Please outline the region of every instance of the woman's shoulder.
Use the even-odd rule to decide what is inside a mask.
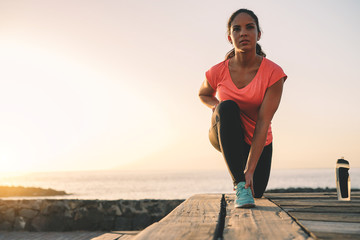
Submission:
[[[263,59],[267,68],[272,70],[277,69],[282,69],[281,66],[269,59],[265,57],[263,58],[265,59]]]
[[[206,74],[206,78],[209,83],[213,88],[214,89],[216,89],[216,87],[221,80],[224,79],[224,76],[228,76],[226,74],[228,68],[227,64],[228,60],[221,61],[223,62],[218,63],[210,68],[205,74]]]
[[[268,86],[270,86],[283,77],[286,81],[287,77],[287,76],[283,70],[279,65],[272,61],[266,58],[264,58],[265,68],[264,66],[263,71],[269,78],[269,82]]]

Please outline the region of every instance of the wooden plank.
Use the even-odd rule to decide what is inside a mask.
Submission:
[[[91,239],[92,240],[116,240],[120,238],[122,235],[123,237],[123,234],[107,233],[103,234],[102,235]]]
[[[344,201],[338,201],[336,198],[330,199],[325,195],[321,198],[317,199],[311,198],[313,197],[306,198],[307,194],[303,194],[301,199],[297,198],[298,197],[289,198],[290,193],[288,196],[284,196],[284,194],[278,194],[282,196],[280,197],[273,194],[272,196],[268,196],[269,199],[282,207],[285,211],[294,213],[297,212],[302,212],[325,213],[341,214],[346,213],[360,213],[360,200]]]
[[[133,240],[134,239],[134,235],[122,235],[122,236],[117,239],[119,240]]]
[[[227,205],[227,215],[225,220],[224,239],[234,240],[235,239],[307,239],[314,239],[303,231],[299,225],[282,210],[268,199],[263,198],[255,200],[256,208],[248,209],[234,208],[234,203],[235,195],[226,195]]]
[[[110,233],[105,233],[95,238],[92,238],[92,240],[132,240],[136,234],[137,234],[141,231],[113,231]]]
[[[214,234],[218,217],[220,210],[221,194],[199,194],[191,197],[177,207],[173,211],[160,221],[151,225],[134,237],[134,240],[146,239],[167,240],[179,239],[180,240],[205,240],[212,239]]]
[[[319,198],[324,199],[325,197],[331,199],[337,199],[337,197],[336,193],[326,192],[322,193],[266,193],[263,195],[267,198],[274,199],[285,199],[289,198],[302,199],[317,199]]]
[[[111,233],[121,234],[128,235],[136,235],[140,232],[142,232],[137,230],[135,231],[111,231]]]
[[[293,212],[289,211],[288,213],[293,216],[297,219],[301,221],[302,220],[326,221],[341,222],[349,222],[360,223],[360,218],[359,214],[355,213],[329,213],[315,212],[317,213],[311,212]]]
[[[122,236],[117,239],[120,240],[133,240],[135,236],[136,235],[140,232],[142,231],[112,231],[112,233],[122,234]]]
[[[312,221],[304,220],[300,222],[311,231],[318,232],[334,233],[349,234],[355,234],[360,236],[360,223],[354,223],[334,222],[316,221]]]
[[[313,232],[317,237],[318,239],[335,240],[360,240],[360,235],[348,234],[343,234],[319,232]]]
[[[314,199],[300,199],[302,200],[294,199],[271,199],[274,201],[278,204],[282,206],[295,206],[293,205],[300,206],[322,206],[329,207],[327,206],[338,207],[360,207],[360,201],[347,201],[349,202],[342,201],[323,199],[318,199],[314,201]]]
[[[320,239],[360,239],[360,193],[356,192],[352,197],[352,201],[338,201],[336,193],[303,193],[299,194],[289,193],[267,194],[267,197],[280,206],[292,216],[296,219],[306,228]]]
[[[298,199],[326,199],[337,200],[337,196],[336,192],[324,192],[320,193],[318,192],[314,192],[312,193],[266,193],[263,195],[267,198],[274,199],[289,199],[293,198]],[[351,201],[356,201],[360,200],[360,192],[355,192],[351,193]]]
[[[326,207],[318,207],[314,206],[314,207],[309,206],[309,207],[302,206],[296,207],[298,206],[285,206],[287,207],[282,207],[285,211],[290,212],[306,212],[321,213],[325,212],[330,213],[360,213],[360,208],[356,208],[338,207],[330,207],[332,206]]]

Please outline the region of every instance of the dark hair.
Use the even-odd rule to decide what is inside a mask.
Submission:
[[[254,20],[258,31],[259,33],[261,32],[258,19],[254,12],[250,10],[246,9],[239,9],[231,15],[228,21],[227,26],[227,32],[229,36],[231,32],[231,25],[237,15],[241,13],[246,13],[251,16]],[[261,46],[257,43],[256,46],[256,53],[261,56],[266,57],[266,55],[262,50]],[[225,59],[227,59],[231,58],[235,56],[235,50],[234,48],[231,50],[226,54]]]

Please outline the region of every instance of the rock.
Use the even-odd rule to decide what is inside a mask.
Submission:
[[[165,207],[164,205],[166,204],[162,204],[158,202],[156,203],[147,203],[145,207],[148,213],[152,215],[165,215]],[[164,206],[161,206],[162,205]]]
[[[47,227],[47,218],[44,216],[38,216],[34,218],[31,223],[31,228],[35,230],[36,231],[40,232],[41,231],[46,231]]]
[[[88,215],[88,210],[84,207],[80,207],[82,208],[77,209],[75,212],[74,220],[77,221],[83,218]]]
[[[133,217],[137,214],[144,213],[146,213],[146,208],[145,210],[142,206],[142,202],[138,200],[130,201],[128,200],[124,200],[126,201],[120,201],[120,209],[121,209],[123,214],[121,215],[128,217]]]
[[[7,209],[2,215],[3,219],[9,222],[13,222],[15,219],[15,213],[14,209]]]
[[[71,201],[67,204],[69,204],[70,209],[72,209],[72,210],[77,208],[79,205],[80,201]]]
[[[11,231],[12,229],[12,225],[11,223],[7,221],[4,221],[0,223],[0,230],[7,231]]]
[[[29,209],[21,209],[19,212],[19,216],[24,217],[30,219],[34,217],[38,214],[38,211],[33,210]]]
[[[122,215],[122,211],[120,209],[118,205],[114,204],[115,205],[111,205],[111,207],[107,209],[106,213],[110,215],[120,216]]]
[[[103,212],[104,208],[103,210],[103,206],[101,202],[98,204],[97,210],[101,212]]]
[[[0,200],[0,212],[1,212],[7,209],[12,208],[14,208],[18,205],[13,202],[16,202],[16,200]]]
[[[8,208],[4,203],[3,201],[0,201],[0,212],[2,212],[8,209]]]
[[[87,200],[83,201],[83,206],[84,206],[89,209],[94,208],[98,208],[99,206],[99,201],[97,200]]]
[[[104,231],[110,231],[114,229],[115,221],[115,216],[103,216],[103,220],[99,223],[99,230]]]
[[[89,208],[82,207],[78,209],[75,210],[74,225],[74,229],[81,230],[91,230],[89,231],[97,230],[101,230],[101,224],[104,220],[105,219],[110,219],[114,220],[115,216],[105,216],[105,215],[97,206],[95,209],[94,205],[90,205],[92,206]]]
[[[29,204],[30,209],[37,210],[38,212],[41,208],[41,206],[42,200],[38,199],[33,201]]]
[[[18,204],[17,202],[17,207],[22,208],[30,208],[30,206],[29,206],[32,201],[31,200],[27,200],[23,199],[24,200],[19,200]]]
[[[20,231],[25,230],[26,221],[25,221],[23,217],[19,216],[21,217],[16,217],[15,219],[14,226],[14,230],[16,231]]]
[[[72,230],[71,225],[72,227],[73,221],[74,220],[66,218],[62,216],[36,216],[32,221],[30,229],[32,229],[36,231],[68,231]]]
[[[48,200],[46,200],[46,199],[42,201],[40,205],[40,214],[46,214],[47,211],[49,206],[53,204],[53,203]]]
[[[87,215],[80,218],[74,220],[73,228],[77,230],[87,230],[91,231],[94,230],[98,230],[98,226],[100,222],[101,222],[103,218],[102,217]],[[97,220],[93,219],[96,218]]]
[[[0,230],[41,231],[68,231],[85,230],[90,231],[131,230],[138,230],[146,227],[156,221],[158,221],[184,200],[116,200],[112,201],[88,200],[60,200],[38,199],[36,200],[0,200]]]
[[[136,211],[142,211],[143,210],[142,205],[141,203],[143,202],[137,201],[135,203],[135,207],[134,205]]]
[[[66,210],[70,210],[70,208],[68,204],[62,201],[58,201],[60,202],[55,202],[55,203],[49,206],[48,205],[47,212],[49,214],[57,214],[62,215]]]
[[[54,216],[71,218],[73,216],[71,212],[71,210],[67,202],[61,201],[56,201],[51,204],[48,204],[45,208],[41,209],[41,214],[45,215],[49,215]]]
[[[116,217],[114,228],[113,230],[118,231],[122,231],[126,230],[128,231],[133,230],[132,221],[132,219],[127,217],[119,216],[121,217]]]
[[[151,224],[152,223],[151,218],[149,215],[150,214],[142,213],[135,216],[132,221],[132,226],[133,226],[132,230],[141,230],[145,228]]]

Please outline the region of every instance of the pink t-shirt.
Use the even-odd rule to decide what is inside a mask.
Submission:
[[[231,100],[235,101],[238,105],[240,109],[240,118],[241,118],[244,130],[244,135],[245,142],[251,145],[259,110],[267,89],[282,78],[288,78],[281,67],[264,57],[258,70],[255,76],[251,82],[243,88],[239,89],[236,87],[231,78],[228,65],[230,60],[226,60],[210,68],[206,73],[207,80],[211,86],[217,92],[220,101]],[[269,126],[267,137],[265,145],[269,145],[272,141],[273,137],[272,136],[271,126]]]

